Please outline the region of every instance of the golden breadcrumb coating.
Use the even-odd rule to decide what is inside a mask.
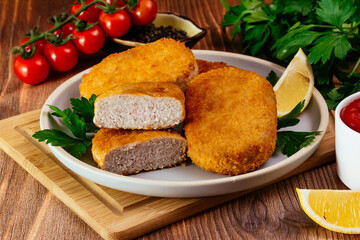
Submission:
[[[212,62],[204,60],[197,59],[196,62],[198,66],[198,74],[199,74],[210,71],[210,70],[220,68],[227,67],[228,65],[224,62]]]
[[[183,103],[185,102],[185,97],[183,92],[178,85],[171,83],[164,83],[144,82],[139,83],[128,83],[120,85],[100,95],[96,99],[96,101],[109,97],[116,95],[122,94],[126,94],[138,96],[142,96],[161,97],[169,97],[174,98],[178,100]]]
[[[158,41],[130,49],[126,51],[109,55],[98,64],[93,67],[89,74],[85,74],[79,87],[81,96],[88,98],[93,94],[99,95],[121,84],[129,82],[170,82],[178,84],[182,90],[185,90],[187,82],[197,75],[197,67],[194,55],[189,48],[186,47],[184,43],[179,42],[172,39],[160,39]]]
[[[93,160],[97,163],[99,168],[103,169],[106,156],[110,151],[114,149],[119,147],[148,141],[148,140],[165,137],[184,139],[177,131],[173,130],[151,130],[153,131],[145,130],[127,130],[105,129],[100,129],[95,135],[92,141],[92,150]]]
[[[255,73],[232,67],[226,67],[213,70],[199,75],[188,85],[186,93],[186,117],[184,130],[188,145],[188,155],[196,165],[207,171],[230,175],[236,175],[254,170],[270,158],[275,148],[277,128],[277,115],[275,94],[271,85],[266,79]]]

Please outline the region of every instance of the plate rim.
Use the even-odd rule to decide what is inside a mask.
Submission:
[[[314,138],[311,144],[301,149],[293,155],[278,162],[264,169],[258,169],[254,171],[234,176],[225,176],[221,178],[203,180],[183,181],[170,181],[150,179],[136,178],[117,174],[106,171],[90,165],[74,157],[63,149],[62,147],[55,147],[48,144],[48,147],[61,162],[66,165],[57,155],[61,155],[66,158],[73,164],[79,167],[85,167],[86,172],[98,175],[104,175],[112,181],[120,181],[125,184],[128,183],[145,185],[143,187],[158,185],[156,186],[169,187],[198,187],[212,185],[231,183],[259,176],[270,173],[287,166],[299,159],[315,147],[320,143],[326,132],[329,120],[329,114],[326,102],[318,90],[314,88],[312,99],[316,101],[320,110],[320,122],[317,130],[322,132]],[[41,109],[40,120],[40,126],[41,130],[50,128],[44,119],[47,118],[50,108],[47,106],[52,99],[56,97],[56,93],[79,80],[83,74],[89,72],[91,67],[76,74],[57,87],[49,96]],[[192,50],[195,55],[197,54],[217,56],[228,56],[248,60],[268,66],[279,71],[284,71],[285,68],[279,65],[269,61],[251,56],[237,53],[209,50]],[[76,173],[78,173],[69,167],[67,168]]]

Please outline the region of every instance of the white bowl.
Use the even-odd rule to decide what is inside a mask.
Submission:
[[[186,17],[180,15],[176,13],[166,12],[158,13],[153,23],[156,27],[165,26],[163,27],[170,26],[183,31],[187,33],[187,37],[180,40],[180,42],[184,42],[187,47],[191,48],[200,40],[206,35],[206,30],[196,25],[193,21]],[[119,52],[127,50],[130,48],[141,46],[146,43],[137,42],[128,40],[124,40],[120,38],[107,38],[105,43],[104,50],[110,53],[115,52]]]
[[[337,107],[335,111],[335,130],[336,152],[337,171],[339,177],[346,186],[353,190],[360,190],[360,134],[346,125],[340,117],[341,110],[353,101],[360,98],[360,92],[357,92],[341,101]]]

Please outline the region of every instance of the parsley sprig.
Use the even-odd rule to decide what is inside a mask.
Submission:
[[[303,102],[298,103],[294,109],[286,115],[278,119],[278,124],[277,128],[278,130],[277,135],[276,148],[281,149],[282,153],[288,156],[291,156],[302,148],[309,145],[315,138],[315,136],[320,134],[320,131],[311,132],[307,132],[285,131],[279,131],[279,129],[283,128],[297,125],[301,120],[295,117],[300,114],[301,110],[304,106],[305,100],[301,101]]]
[[[71,154],[76,157],[79,157],[85,153],[87,149],[92,144],[91,137],[86,134],[91,133],[97,130],[97,127],[93,124],[94,110],[94,104],[96,97],[95,95],[92,95],[89,100],[83,97],[80,99],[71,98],[70,101],[73,109],[68,108],[61,110],[55,106],[48,106],[54,111],[51,115],[61,118],[64,123],[71,133],[71,135],[59,130],[55,129],[49,129],[38,131],[32,135],[35,138],[39,141],[44,141],[48,144],[50,144],[53,146],[60,146],[62,147]]]
[[[273,0],[271,4],[267,4],[262,0],[244,0],[236,6],[231,6],[224,0],[220,0],[227,11],[221,24],[225,28],[233,25],[232,36],[234,40],[238,33],[242,35],[241,41],[245,50],[252,55],[263,54],[286,66],[297,51],[301,47],[307,55],[314,72],[316,86],[326,99],[329,109],[334,109],[340,101],[349,95],[360,90],[360,75],[354,72],[360,64],[360,1],[348,0],[305,0],[301,1],[291,0]],[[339,88],[335,88],[333,81],[333,75],[343,83]],[[343,70],[349,68],[348,61],[356,64],[348,71]]]

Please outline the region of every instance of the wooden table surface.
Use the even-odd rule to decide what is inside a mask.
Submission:
[[[357,239],[359,236],[340,234],[326,230],[315,223],[303,212],[297,198],[295,188],[334,189],[346,189],[336,174],[336,166],[334,162],[274,184],[241,197],[235,200],[185,219],[143,236],[139,239],[262,239],[273,238],[280,239],[317,238],[340,239]],[[0,150],[0,239],[101,239],[101,237],[14,161]],[[22,113],[41,108],[47,98],[54,89],[70,77],[100,61],[107,54],[103,52],[90,57],[81,57],[79,63],[73,70],[63,73],[52,72],[47,81],[35,86],[30,86],[19,81],[13,73],[12,64],[15,56],[11,54],[11,49],[22,40],[23,34],[39,23],[40,29],[47,29],[46,19],[51,16],[68,11],[73,0],[52,1],[44,0],[0,0],[1,14],[0,21],[0,54],[1,58],[0,67],[0,120]],[[183,1],[173,0],[157,0],[159,11],[170,11],[177,12],[194,20],[198,25],[207,30],[207,35],[193,48],[235,52],[241,52],[241,47],[238,38],[231,44],[229,29],[224,34],[219,25],[225,12],[219,0],[187,0]]]

